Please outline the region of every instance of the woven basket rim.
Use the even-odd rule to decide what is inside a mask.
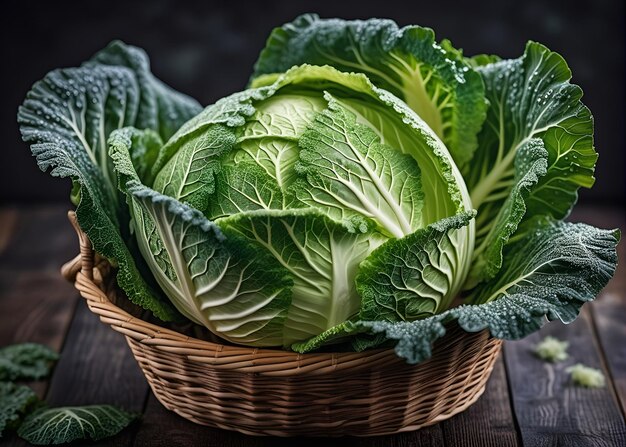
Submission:
[[[67,216],[79,237],[80,253],[61,268],[64,277],[69,281],[75,282],[75,286],[86,300],[90,310],[100,316],[101,321],[108,324],[115,330],[143,344],[150,345],[160,350],[186,354],[191,359],[199,359],[206,363],[207,353],[211,353],[211,364],[216,368],[233,369],[272,375],[290,375],[294,373],[320,372],[324,370],[350,369],[392,362],[406,363],[404,359],[400,359],[395,353],[394,348],[372,349],[359,352],[315,352],[302,354],[296,352],[272,348],[240,346],[233,344],[218,343],[185,335],[134,316],[114,304],[100,286],[101,281],[97,277],[102,266],[95,263],[95,253],[89,240],[78,224],[75,212],[70,210]],[[459,331],[468,336],[485,336],[486,330],[474,333],[467,333],[459,328],[454,327],[445,334],[452,337]]]

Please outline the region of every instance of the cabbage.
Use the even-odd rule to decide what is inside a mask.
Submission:
[[[469,332],[488,328],[496,338],[522,338],[550,319],[573,321],[583,303],[594,298],[614,273],[619,232],[562,222],[576,201],[579,186],[591,187],[596,158],[591,113],[580,101],[581,89],[569,82],[571,74],[562,57],[532,41],[518,60],[482,56],[467,59],[447,41],[436,42],[432,30],[415,26],[400,28],[389,20],[347,21],[305,15],[273,32],[259,58],[249,87],[201,110],[196,102],[164,85],[150,74],[144,52],[116,41],[79,68],[56,70],[34,85],[18,114],[21,130],[41,168],[74,180],[78,221],[98,251],[118,267],[117,282],[130,299],[166,321],[185,317],[233,344],[309,351],[331,344],[357,350],[396,342],[396,353],[414,363],[429,357],[431,346],[452,320]]]

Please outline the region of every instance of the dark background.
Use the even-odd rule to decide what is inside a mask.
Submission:
[[[361,18],[386,17],[396,20],[400,25],[415,24],[432,27],[439,39],[448,38],[467,54],[494,53],[506,58],[519,57],[527,39],[539,41],[563,55],[574,73],[573,81],[583,87],[585,104],[594,112],[596,126],[596,147],[600,155],[597,167],[595,188],[581,191],[581,202],[624,206],[625,139],[624,4],[623,0],[549,1],[452,2],[448,1],[327,1],[307,2],[292,0],[245,2],[236,0],[195,2],[168,0],[108,2],[26,1],[3,1],[0,22],[2,49],[0,116],[0,139],[3,153],[0,177],[0,203],[67,201],[70,182],[51,178],[38,170],[27,146],[21,141],[16,123],[17,108],[32,84],[53,68],[79,65],[115,37],[144,48],[151,57],[153,71],[158,78],[208,105],[221,97],[244,88],[255,60],[272,28],[292,19],[303,12],[317,12],[323,17]]]

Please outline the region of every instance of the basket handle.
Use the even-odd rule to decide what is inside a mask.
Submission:
[[[95,254],[93,250],[92,245],[87,236],[81,229],[77,220],[76,213],[71,209],[68,213],[68,219],[75,230],[78,236],[80,248],[80,253],[74,258],[63,265],[61,269],[62,274],[69,282],[74,282],[79,271],[90,280],[93,280],[93,274],[94,258]]]

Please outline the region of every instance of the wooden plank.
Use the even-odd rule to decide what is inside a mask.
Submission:
[[[394,435],[370,438],[359,438],[351,439],[349,444],[342,444],[340,438],[333,440],[335,443],[330,445],[340,447],[343,445],[348,445],[356,447],[409,447],[418,446],[441,447],[445,446],[443,432],[440,424],[435,425],[423,428],[417,431]],[[287,447],[289,444],[284,444]]]
[[[290,438],[260,437],[249,436],[234,432],[197,425],[165,409],[152,393],[150,393],[140,427],[137,432],[134,445],[138,447],[150,446],[159,447],[170,447],[196,445],[201,445],[209,447],[235,447],[239,446],[262,447],[290,447],[296,445],[309,445],[323,443],[324,447],[385,447],[431,446],[435,447],[444,445],[442,432],[439,425],[425,428],[416,432],[388,436],[368,438],[306,438],[302,437]]]
[[[0,208],[0,254],[2,253],[8,244],[15,228],[18,216],[18,212],[17,208],[13,207]]]
[[[46,272],[40,273],[24,272],[0,273],[0,290],[2,291],[0,299],[0,345],[28,342],[40,343],[48,346],[57,352],[61,351],[65,334],[71,320],[78,297],[74,288],[62,278],[58,272],[54,273]],[[30,384],[42,398],[45,391],[46,385],[45,381]]]
[[[107,325],[100,322],[99,318],[88,309],[86,303],[81,302],[78,306],[68,334],[65,345],[51,381],[46,401],[49,406],[108,404],[117,405],[129,411],[142,413],[148,390],[148,385],[133,356],[123,336],[113,330]],[[132,445],[133,433],[137,425],[125,430],[116,436],[96,444],[121,446]]]
[[[459,414],[448,420],[441,423],[446,445],[469,445],[506,447],[519,445],[520,441],[519,436],[516,430],[515,421],[511,404],[502,354],[497,360],[486,388],[485,392],[474,405],[464,412]]]
[[[79,296],[73,286],[64,280],[59,271],[60,266],[78,249],[75,234],[66,219],[66,207],[49,206],[42,208],[17,208],[3,209],[0,213],[0,282],[0,346],[14,343],[33,342],[45,344],[58,352],[61,350]],[[48,384],[48,380],[28,383],[40,397],[44,397]],[[30,445],[11,434],[2,439],[5,446],[22,446]]]
[[[513,396],[514,408],[524,445],[541,446],[626,446],[626,427],[617,403],[610,388],[589,389],[573,386],[565,370],[568,366],[580,362],[595,368],[602,368],[602,362],[594,338],[589,311],[585,307],[579,318],[569,326],[556,322],[549,323],[540,331],[522,340],[505,343],[505,361],[510,388]],[[570,342],[569,350],[570,358],[566,361],[555,364],[544,362],[533,355],[532,349],[541,339],[550,335]]]
[[[609,380],[617,396],[623,416],[626,419],[626,297],[622,294],[606,291],[602,296],[600,300],[592,305],[590,309],[595,330],[601,347],[602,358],[605,367],[609,372]]]
[[[0,345],[25,342],[35,342],[45,344],[60,352],[64,336],[71,320],[77,298],[77,294],[73,286],[64,280],[59,271],[60,266],[67,260],[71,253],[77,252],[78,246],[74,232],[67,221],[65,207],[49,206],[41,208],[10,209],[1,215],[13,221],[11,225],[3,224],[4,228],[13,227],[4,250],[0,254]],[[42,397],[45,390],[46,381],[31,384]],[[48,231],[54,231],[54,237],[49,237]]]

